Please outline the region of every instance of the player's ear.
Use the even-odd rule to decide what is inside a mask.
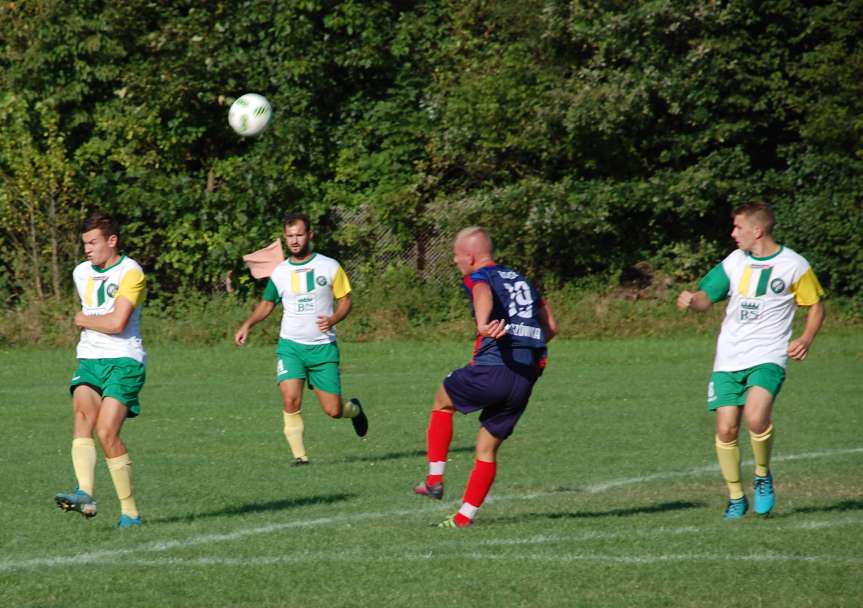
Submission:
[[[118,244],[118,237],[115,233],[114,235],[110,235],[107,240],[107,243],[110,248],[116,248]]]

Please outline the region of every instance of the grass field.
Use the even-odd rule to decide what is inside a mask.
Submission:
[[[775,471],[778,503],[774,517],[729,523],[721,519],[725,496],[712,448],[713,420],[703,407],[714,339],[574,341],[552,343],[551,362],[516,433],[502,448],[497,481],[473,528],[441,531],[430,526],[454,512],[471,466],[477,416],[457,418],[443,504],[412,495],[411,487],[424,476],[424,431],[433,394],[443,376],[467,358],[469,344],[374,343],[342,345],[345,393],[362,397],[372,424],[367,440],[356,439],[348,422],[326,418],[308,393],[305,418],[311,466],[293,470],[281,429],[271,346],[152,349],[142,416],[123,430],[134,464],[136,491],[146,525],[139,530],[117,531],[118,505],[103,461],[96,474],[100,516],[88,521],[53,507],[52,493],[72,488],[69,401],[64,387],[75,365],[70,351],[0,350],[0,414],[2,453],[0,508],[0,596],[3,606],[323,606],[617,606],[861,606],[863,597],[863,333],[825,334],[806,363],[792,365],[776,411]],[[746,488],[751,484],[750,449],[743,433]]]

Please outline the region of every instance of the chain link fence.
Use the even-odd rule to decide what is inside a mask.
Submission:
[[[344,251],[339,260],[352,280],[356,277],[360,280],[389,267],[409,268],[414,271],[419,279],[425,283],[437,286],[451,285],[458,278],[452,262],[452,240],[454,235],[441,228],[439,223],[429,214],[418,223],[411,238],[401,237],[387,226],[376,220],[370,208],[363,206],[349,208],[341,207],[335,210],[334,217],[339,241]]]

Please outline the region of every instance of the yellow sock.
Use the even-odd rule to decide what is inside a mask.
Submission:
[[[737,499],[744,496],[742,484],[740,479],[741,475],[740,468],[740,453],[738,443],[736,439],[731,442],[722,442],[717,435],[715,441],[716,452],[721,471],[729,490],[729,497],[732,499]]]
[[[93,497],[94,487],[95,469],[97,461],[97,454],[94,440],[91,438],[73,438],[71,454],[73,465],[79,489]]]
[[[284,433],[294,457],[307,461],[306,451],[304,445],[304,425],[300,410],[294,413],[283,412],[284,418]]]
[[[356,417],[360,413],[360,408],[352,401],[350,400],[343,403],[342,416],[344,418],[348,418],[348,419]]]
[[[762,433],[758,434],[750,432],[750,442],[752,447],[755,463],[755,474],[758,476],[766,476],[769,472],[769,467],[774,434],[773,432],[774,428],[772,424]]]
[[[130,517],[138,517],[139,513],[133,496],[132,487],[131,461],[127,453],[114,458],[105,458],[116,492],[121,504],[121,512]]]

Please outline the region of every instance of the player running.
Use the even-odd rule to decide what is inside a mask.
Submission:
[[[728,486],[729,502],[725,512],[725,519],[738,519],[744,516],[749,507],[741,482],[741,461],[738,439],[741,416],[745,417],[755,461],[754,494],[754,511],[758,515],[767,517],[775,505],[775,493],[770,461],[774,432],[771,416],[773,404],[783,384],[787,358],[804,361],[825,317],[825,309],[821,298],[824,292],[809,264],[802,256],[775,242],[772,232],[775,221],[773,212],[766,203],[757,202],[743,205],[733,210],[733,237],[738,247],[700,281],[698,292],[682,291],[677,298],[678,308],[704,311],[720,300],[729,298],[717,345],[713,371],[708,388],[708,409],[716,412],[716,430],[715,445],[721,472]],[[789,342],[796,306],[809,307],[802,336]]]
[[[339,368],[340,358],[335,327],[351,310],[351,285],[345,272],[336,260],[312,251],[312,234],[309,217],[301,213],[289,213],[285,220],[285,240],[291,256],[273,270],[260,303],[235,333],[235,343],[240,346],[246,343],[251,327],[268,317],[278,303],[282,303],[283,311],[277,351],[277,379],[283,403],[284,432],[294,458],[293,466],[309,464],[304,442],[304,425],[301,413],[303,390],[306,379],[315,392],[325,413],[334,418],[350,418],[357,436],[364,437],[368,430],[368,421],[358,398],[343,402]]]
[[[88,518],[97,515],[97,505],[94,499],[94,480],[97,455],[93,435],[98,436],[121,507],[120,528],[140,527],[141,519],[133,494],[130,456],[120,434],[124,421],[140,414],[139,393],[145,381],[146,356],[140,333],[140,314],[145,295],[145,278],[141,268],[134,260],[118,253],[119,227],[113,217],[96,212],[84,221],[81,230],[87,260],[74,268],[73,277],[82,308],[73,321],[82,330],[77,348],[78,367],[70,383],[73,414],[72,462],[79,487],[72,493],[55,495],[55,503],[65,511],[76,511]]]
[[[454,262],[464,277],[464,288],[472,306],[477,328],[477,334],[473,357],[468,365],[450,373],[437,391],[427,431],[428,476],[415,489],[415,493],[440,500],[444,493],[444,472],[453,432],[453,414],[456,410],[464,414],[480,411],[480,428],[476,443],[476,459],[458,513],[439,524],[440,527],[461,528],[471,524],[492,486],[496,473],[496,454],[503,441],[510,436],[526,408],[534,385],[545,367],[548,342],[558,333],[558,326],[549,305],[523,275],[494,261],[492,242],[487,232],[479,227],[468,227],[459,232],[454,242]]]

